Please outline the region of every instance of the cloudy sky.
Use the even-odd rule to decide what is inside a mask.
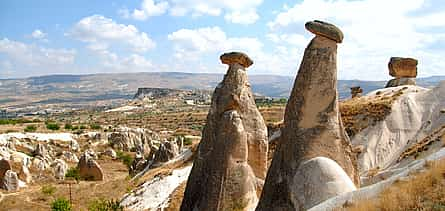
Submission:
[[[28,1],[24,0],[1,0],[0,8],[0,78],[11,78],[53,74],[75,74],[131,72],[154,72],[165,71],[223,73],[227,67],[220,64],[219,55],[224,52],[236,50],[245,52],[256,62],[249,70],[249,74],[266,74],[295,75],[305,47],[313,35],[304,30],[305,21],[317,19],[334,23],[342,29],[345,35],[345,41],[339,45],[338,59],[339,79],[388,80],[387,62],[391,56],[413,57],[419,60],[419,76],[445,75],[445,4],[439,0],[242,0],[135,0],[131,1],[91,0],[62,1],[58,0]]]

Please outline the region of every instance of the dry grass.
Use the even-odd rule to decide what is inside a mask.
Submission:
[[[436,130],[432,133],[423,139],[419,142],[413,145],[407,149],[399,156],[398,161],[400,161],[405,158],[412,156],[414,156],[414,158],[417,158],[421,152],[426,151],[429,149],[429,148],[433,143],[443,141],[445,136],[445,125],[443,125],[443,126]]]
[[[377,199],[366,200],[347,205],[343,210],[356,211],[378,210],[385,211],[425,210],[445,210],[445,160],[440,160],[442,161],[430,162],[426,165],[427,170],[423,172],[412,175],[410,179],[406,181],[399,181],[394,184],[381,193]]]
[[[125,165],[120,162],[105,160],[100,160],[98,161],[105,173],[105,181],[93,182],[82,181],[78,183],[74,182],[71,186],[72,196],[72,202],[74,210],[87,210],[89,204],[96,199],[102,198],[105,199],[119,199],[134,186],[127,180],[128,171]],[[69,189],[69,185],[65,182],[58,182],[53,179],[48,179],[34,184],[15,193],[1,192],[5,195],[1,203],[0,210],[49,210],[51,201],[59,197],[70,198]],[[49,195],[42,192],[41,187],[47,185],[55,186],[55,192]]]
[[[392,105],[398,97],[403,94],[403,88],[392,93],[384,95],[378,95],[374,97],[365,97],[355,98],[340,102],[340,107],[341,117],[346,131],[350,137],[351,137],[358,133],[369,126],[374,124],[379,121],[382,121],[391,111]]]

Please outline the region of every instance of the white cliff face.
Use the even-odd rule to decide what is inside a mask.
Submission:
[[[162,208],[169,201],[169,197],[172,192],[182,183],[186,181],[190,173],[192,167],[189,166],[184,168],[180,169],[173,170],[171,175],[164,177],[156,177],[153,179],[144,183],[144,184],[132,192],[124,196],[121,202],[122,206],[129,210],[157,210]]]
[[[359,169],[362,174],[371,169],[376,168],[383,169],[387,168],[395,163],[403,151],[445,123],[445,115],[440,112],[445,106],[445,82],[442,82],[440,86],[431,90],[416,86],[407,86],[388,88],[374,91],[366,96],[372,96],[379,92],[383,94],[403,89],[404,94],[395,101],[392,106],[391,113],[382,121],[378,122],[374,125],[367,128],[354,136],[352,140],[353,145],[358,146],[363,146],[363,152],[359,154],[358,165]]]

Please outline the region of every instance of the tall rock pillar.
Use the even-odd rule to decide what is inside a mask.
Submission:
[[[267,167],[267,129],[263,119],[255,104],[254,97],[247,79],[246,68],[253,64],[250,58],[243,53],[233,52],[224,54],[220,58],[222,62],[230,66],[223,80],[216,88],[213,95],[211,106],[202,138],[187,185],[181,207],[182,211],[197,210],[204,211],[209,210],[213,211],[232,210],[253,210],[258,202],[257,191],[262,188],[257,181],[265,179]]]
[[[338,105],[337,78],[337,43],[342,43],[343,33],[334,25],[319,21],[306,22],[305,28],[316,35],[305,50],[303,59],[288,102],[285,111],[284,124],[280,143],[279,143],[266,179],[260,201],[256,210],[266,211],[275,210],[306,210],[326,199],[341,193],[354,190],[356,185],[360,185],[356,166],[356,159],[351,146],[350,141],[344,130],[341,120]]]

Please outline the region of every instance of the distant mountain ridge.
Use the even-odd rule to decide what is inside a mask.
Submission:
[[[0,107],[38,105],[63,103],[80,104],[98,103],[103,102],[105,105],[107,101],[119,100],[127,100],[132,98],[140,87],[145,87],[179,89],[188,89],[186,90],[198,89],[213,90],[216,85],[222,80],[224,74],[191,73],[171,72],[145,72],[141,73],[94,74],[88,75],[52,75],[26,78],[24,79],[0,79]],[[249,79],[254,93],[277,98],[288,97],[295,78],[290,76],[268,75],[250,75]],[[338,86],[340,98],[344,98],[349,97],[350,92],[349,88],[353,86],[361,86],[365,93],[385,86],[386,81],[339,80]],[[437,85],[439,81],[445,80],[445,76],[434,76],[426,78],[418,78],[417,81],[420,86],[429,87]]]

